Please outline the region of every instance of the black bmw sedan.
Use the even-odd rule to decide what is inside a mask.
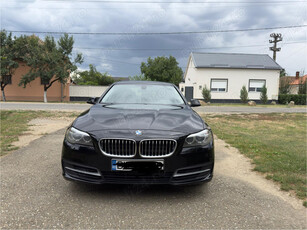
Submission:
[[[167,83],[140,81],[142,82],[129,81],[125,82],[118,82],[110,86],[108,90],[99,98],[92,98],[88,102],[94,105],[77,118],[66,131],[62,152],[62,166],[64,178],[71,180],[99,184],[107,183],[124,184],[166,184],[179,185],[192,183],[207,182],[212,180],[214,164],[214,143],[211,129],[191,107],[200,105],[198,100],[192,100],[190,105],[175,85]]]

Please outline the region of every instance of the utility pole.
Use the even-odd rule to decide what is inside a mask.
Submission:
[[[271,33],[273,34],[270,34],[270,37],[274,38],[274,40],[269,40],[269,43],[274,43],[274,46],[269,48],[271,49],[270,50],[274,51],[273,52],[273,58],[276,62],[276,52],[278,52],[282,49],[281,48],[277,48],[277,43],[281,41],[282,41],[283,37],[282,39],[282,34],[278,33],[280,34]]]

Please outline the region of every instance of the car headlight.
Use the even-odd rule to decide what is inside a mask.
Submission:
[[[212,134],[210,130],[206,129],[202,131],[189,135],[185,140],[184,146],[182,147],[202,146],[209,144],[212,140]]]
[[[92,140],[89,134],[86,133],[76,129],[77,128],[71,127],[66,131],[66,135],[65,136],[67,141],[73,144],[88,145],[93,145]]]

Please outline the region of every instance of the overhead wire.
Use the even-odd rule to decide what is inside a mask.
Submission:
[[[193,50],[212,49],[239,48],[258,47],[266,46],[268,45],[258,44],[253,44],[249,45],[234,46],[214,47],[201,47],[181,48],[116,48],[96,47],[74,47],[75,49],[88,50],[97,50],[116,51],[174,51]],[[307,43],[307,41],[295,41],[291,42],[287,42],[281,44],[283,45],[294,44],[303,43]]]
[[[242,4],[260,4],[273,3],[277,4],[282,3],[302,3],[307,2],[303,0],[299,0],[271,1],[221,1],[148,1],[120,0],[116,1],[108,0],[43,0],[38,2],[62,2],[60,3],[69,2],[83,2],[104,3],[118,3],[139,4],[146,4],[150,3],[167,4],[222,4],[220,3],[227,4],[239,3]],[[20,0],[18,2],[32,3],[32,1]],[[14,2],[12,1],[6,1],[9,2]]]
[[[195,31],[188,31],[166,32],[71,32],[65,31],[67,32],[61,31],[41,31],[19,30],[7,30],[7,32],[18,33],[23,33],[42,34],[61,34],[82,35],[112,35],[129,36],[134,35],[132,36],[147,35],[176,35],[197,34],[218,33],[240,32],[255,31],[272,30],[281,29],[285,29],[300,28],[307,27],[307,25],[291,25],[289,26],[270,27],[258,28],[234,29],[217,30]]]

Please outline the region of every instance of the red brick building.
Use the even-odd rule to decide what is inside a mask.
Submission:
[[[27,73],[31,69],[23,62],[19,62],[19,67],[15,71],[11,78],[11,83],[6,86],[4,90],[7,101],[44,101],[43,97],[44,93],[44,86],[41,82],[41,78],[37,78],[33,81],[28,84],[25,89],[23,86],[18,86],[19,83],[22,76]],[[63,85],[58,81],[53,83],[51,87],[47,91],[47,97],[48,101],[65,101],[69,101],[69,83]],[[0,97],[2,99],[2,93]],[[62,100],[61,99],[62,96]]]

